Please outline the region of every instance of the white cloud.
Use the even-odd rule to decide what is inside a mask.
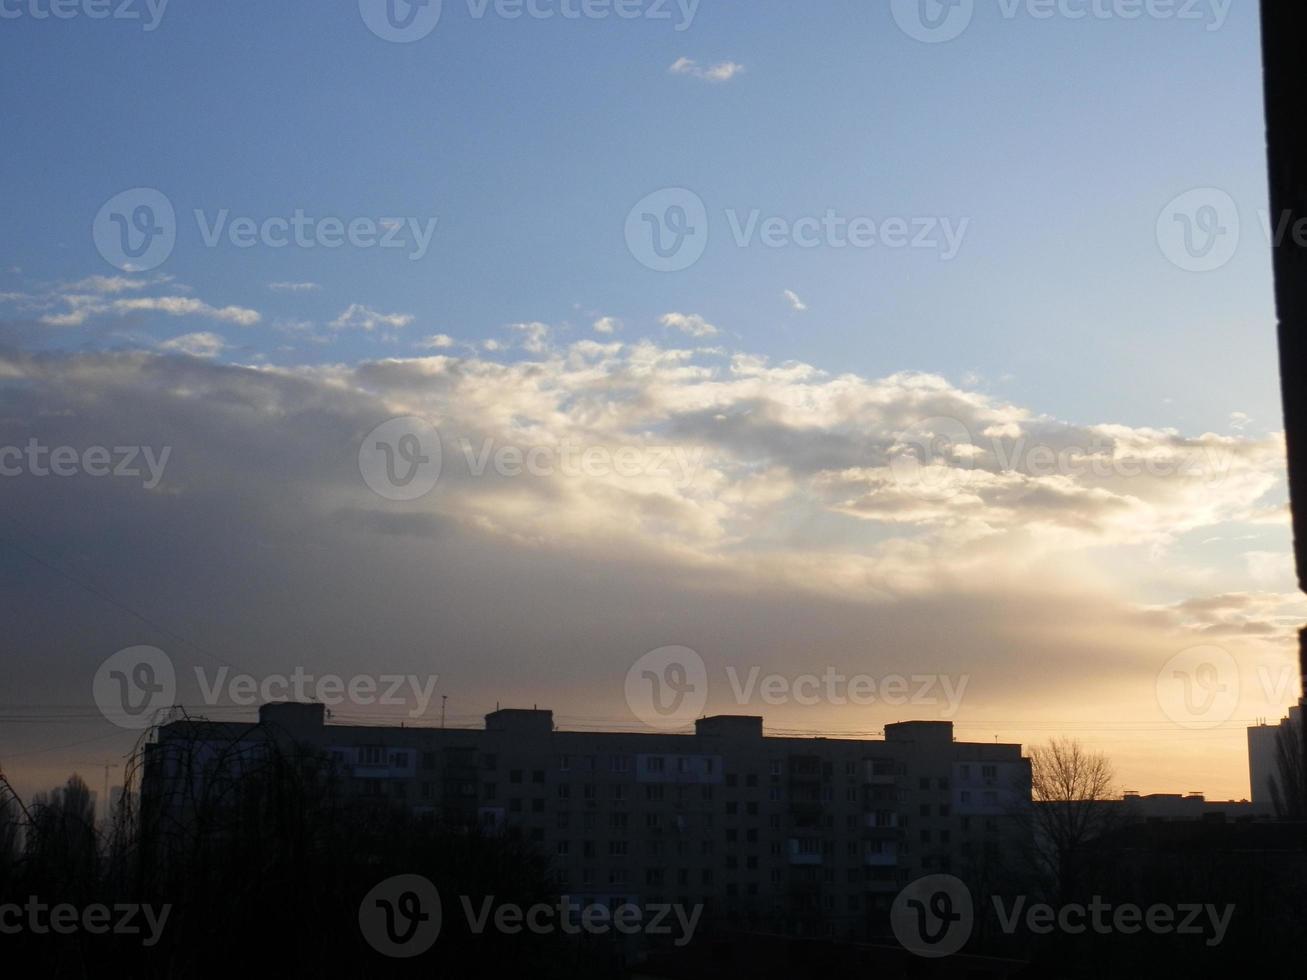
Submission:
[[[793,290],[787,289],[783,291],[783,296],[787,301],[794,312],[805,312],[808,308],[798,295]]]
[[[621,329],[622,325],[621,320],[610,316],[602,316],[595,320],[593,324],[593,329],[595,333],[610,335]]]
[[[454,343],[453,338],[445,334],[433,334],[418,342],[417,347],[425,349],[443,349],[452,347]]]
[[[60,327],[81,326],[93,317],[105,315],[122,315],[144,312],[157,312],[176,317],[196,316],[244,326],[254,326],[262,320],[259,311],[237,306],[216,307],[192,297],[175,296],[157,297],[138,297],[106,300],[99,296],[71,293],[61,297],[68,308],[63,313],[47,313],[39,319],[47,325]]]
[[[119,313],[144,311],[165,313],[172,316],[196,315],[244,326],[252,326],[261,321],[261,315],[256,311],[238,306],[214,307],[192,297],[145,297],[113,301],[112,309]]]
[[[697,314],[685,314],[677,312],[673,312],[664,315],[659,319],[663,326],[674,329],[693,337],[707,337],[716,335],[719,331],[717,327],[709,323],[701,316]]]
[[[1211,569],[1211,548],[1190,559],[1168,545],[1190,528],[1236,538],[1251,520],[1282,519],[1283,441],[1118,425],[1075,426],[930,374],[863,377],[798,362],[591,338],[501,364],[484,354],[391,358],[358,364],[239,367],[141,352],[0,354],[13,417],[39,418],[51,444],[178,445],[160,497],[70,484],[66,502],[30,480],[7,487],[6,510],[56,553],[72,540],[103,579],[130,572],[143,595],[159,579],[225,621],[250,624],[247,642],[292,610],[324,669],[359,671],[360,648],[419,651],[444,643],[469,700],[511,698],[578,714],[616,715],[626,666],[645,649],[682,641],[720,664],[790,665],[800,645],[809,665],[972,674],[980,700],[959,737],[977,738],[974,719],[1004,718],[1013,739],[1021,716],[1042,725],[1101,717],[1153,723],[1157,673],[1170,657],[1206,633],[1256,669],[1266,648],[1280,652],[1302,609],[1291,608],[1288,548],[1271,554],[1284,530],[1264,526],[1267,553],[1228,557],[1220,585],[1174,590]],[[401,509],[374,495],[360,477],[356,452],[364,434],[401,413],[436,419],[447,446],[536,448],[548,474],[474,472],[465,451],[449,450],[436,492]],[[96,611],[93,605],[36,638],[49,647],[32,671],[65,664]],[[1045,472],[1036,448],[1079,449],[1090,464]],[[1140,606],[1142,568],[1167,583],[1163,605]],[[1155,765],[1166,779],[1212,771],[1210,755],[1184,770],[1170,754]],[[849,726],[849,713],[835,709],[792,719],[809,727]],[[211,576],[237,570],[252,588],[213,592]],[[457,623],[439,615],[432,596],[471,603]],[[128,528],[156,527],[130,556],[118,545]],[[908,455],[923,448],[936,459],[926,481]],[[949,426],[922,422],[943,417],[962,427],[956,440],[933,439]],[[525,605],[552,610],[546,619],[501,615]],[[206,566],[203,556],[240,556],[240,565]],[[784,723],[784,708],[758,706],[772,725]],[[357,609],[384,606],[394,615],[359,619]],[[862,711],[852,727],[894,720]],[[1188,459],[1202,464],[1196,472],[1167,468]],[[590,467],[584,448],[613,465]],[[678,609],[671,635],[661,610]],[[1274,713],[1246,704],[1240,717]],[[875,645],[849,644],[848,637],[870,635]]]
[[[183,353],[198,357],[213,357],[221,353],[227,346],[226,342],[219,336],[210,332],[195,332],[175,337],[161,343],[160,347],[165,350]]]
[[[707,81],[716,82],[727,82],[745,71],[744,65],[729,61],[725,61],[706,67],[699,65],[696,60],[685,57],[679,57],[668,69],[669,73],[679,75],[685,75]]]
[[[523,335],[522,347],[528,352],[538,354],[544,353],[548,347],[548,337],[550,329],[548,325],[540,322],[531,322],[512,324],[510,329]]]
[[[410,314],[395,313],[386,314],[375,311],[361,304],[352,304],[330,323],[330,327],[335,330],[361,330],[365,332],[371,332],[381,329],[401,329],[411,324],[415,318]]]
[[[138,278],[123,276],[112,276],[94,275],[68,285],[64,290],[70,292],[88,292],[102,294],[116,294],[128,291],[136,291],[161,282],[167,281],[168,277]]]
[[[268,289],[279,292],[306,292],[317,291],[321,289],[320,283],[312,282],[305,282],[283,281],[281,282],[272,282],[268,284]]]

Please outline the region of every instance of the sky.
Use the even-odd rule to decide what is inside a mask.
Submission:
[[[25,793],[120,762],[138,736],[102,710],[107,658],[142,645],[163,650],[179,704],[212,717],[253,717],[231,676],[414,677],[402,706],[346,701],[336,719],[433,723],[474,724],[497,704],[551,706],[561,727],[643,729],[670,722],[641,708],[627,675],[696,680],[689,709],[764,715],[770,731],[871,735],[898,719],[953,720],[958,738],[1039,743],[1066,734],[1110,755],[1122,789],[1248,797],[1245,727],[1295,701],[1293,630],[1307,615],[1292,578],[1275,355],[1256,4],[1242,0],[887,2],[538,1],[114,2],[0,1],[0,183],[0,520],[5,679],[0,691],[0,765]]]

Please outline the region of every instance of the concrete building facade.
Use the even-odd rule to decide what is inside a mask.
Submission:
[[[499,710],[487,715],[484,730],[327,725],[321,704],[272,704],[263,706],[258,725],[180,721],[162,726],[148,751],[142,794],[167,807],[191,794],[196,782],[242,766],[265,738],[287,738],[328,758],[341,786],[355,797],[389,801],[456,827],[475,822],[488,829],[516,828],[549,858],[558,892],[584,904],[698,903],[742,926],[778,931],[861,935],[905,883],[925,873],[950,872],[965,877],[973,867],[1002,863],[1021,842],[1018,808],[1029,799],[1030,767],[1018,744],[954,742],[951,722],[917,721],[886,725],[884,740],[765,736],[761,716],[719,716],[700,719],[693,734],[558,731],[549,710]]]

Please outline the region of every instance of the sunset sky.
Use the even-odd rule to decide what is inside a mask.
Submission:
[[[98,666],[118,649],[155,645],[177,666],[177,701],[215,718],[252,717],[252,708],[205,701],[196,674],[438,675],[434,699],[416,723],[476,724],[494,705],[551,707],[561,727],[643,729],[623,690],[628,671],[649,650],[680,645],[698,652],[708,679],[704,712],[762,714],[770,731],[871,735],[893,720],[951,718],[959,739],[1035,743],[1068,734],[1111,756],[1121,789],[1247,797],[1245,726],[1296,701],[1293,631],[1307,618],[1292,572],[1274,343],[1256,5],[1199,3],[1188,17],[1119,17],[1120,4],[1062,4],[1102,14],[1035,16],[1025,3],[978,3],[956,38],[917,40],[902,3],[633,3],[631,17],[562,15],[580,4],[540,0],[541,16],[504,17],[492,4],[446,0],[429,34],[393,42],[378,35],[374,3],[136,1],[139,19],[15,15],[1,21],[0,448],[13,447],[0,483],[1,767],[28,794],[80,770],[94,787],[137,737],[105,720],[91,694]],[[440,477],[428,494],[402,501],[371,488],[358,456],[379,425],[418,416],[440,432]],[[809,676],[944,677],[959,700],[859,704],[736,693],[751,675]],[[140,476],[42,475],[24,455],[32,440],[44,448],[139,447]],[[125,258],[112,236],[143,201],[167,201],[169,249]],[[688,228],[684,267],[662,272],[645,215],[660,219],[663,246]],[[1218,703],[1177,702],[1185,671]],[[340,720],[412,717],[357,705],[338,709]],[[378,234],[342,242],[327,218]]]

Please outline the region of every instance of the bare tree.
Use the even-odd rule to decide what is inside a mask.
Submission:
[[[1073,891],[1079,878],[1078,867],[1084,846],[1117,824],[1121,806],[1115,799],[1113,766],[1105,755],[1091,752],[1076,740],[1055,738],[1047,745],[1031,749],[1031,795],[1030,818],[1036,862],[1059,896],[1064,897]]]

